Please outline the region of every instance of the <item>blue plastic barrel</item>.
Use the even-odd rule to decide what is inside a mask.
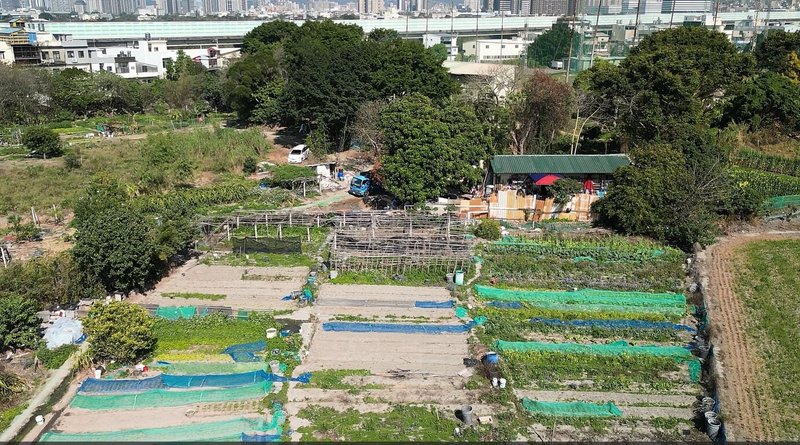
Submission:
[[[497,364],[499,361],[499,357],[497,353],[493,352],[488,352],[484,357],[487,363],[492,364]]]
[[[288,337],[290,334],[290,330],[286,329],[288,330],[281,330],[280,333],[280,337]]]

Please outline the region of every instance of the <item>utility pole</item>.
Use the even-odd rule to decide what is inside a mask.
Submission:
[[[596,20],[594,28],[593,33],[592,49],[590,59],[590,64],[589,68],[593,67],[593,63],[595,52],[595,47],[597,39],[598,28],[599,24],[600,11],[602,6],[602,0],[599,0],[597,7],[596,16]]]
[[[635,24],[633,40],[633,45],[637,44],[636,43],[638,31],[639,20],[639,16],[641,8],[641,0],[638,0],[637,4],[635,20]],[[674,0],[673,0],[673,4],[674,4]]]
[[[476,24],[475,35],[475,62],[478,62],[478,37],[479,23],[478,23],[480,15],[480,0],[477,0]]]
[[[716,30],[717,24],[717,20],[719,12],[721,1],[722,0],[717,0],[715,8],[714,16],[713,29]]]
[[[566,66],[565,75],[565,82],[569,83],[569,77],[572,53],[573,52],[574,40],[575,27],[577,3],[578,0],[573,0],[573,6],[571,22],[568,57]]]
[[[671,9],[670,22],[669,29],[672,29],[674,16],[676,0],[671,0]],[[718,1],[717,5],[718,3],[719,5],[719,0]],[[715,14],[715,18],[716,20],[716,16]]]
[[[503,46],[504,48],[503,40],[504,36],[503,35],[504,29],[503,20],[505,13],[505,11],[500,11],[501,17],[500,43],[501,47],[500,48],[500,62],[502,65],[503,61]]]

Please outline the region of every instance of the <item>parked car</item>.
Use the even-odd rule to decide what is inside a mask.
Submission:
[[[288,163],[300,163],[308,158],[309,152],[308,145],[302,144],[296,146],[292,148],[288,156]]]

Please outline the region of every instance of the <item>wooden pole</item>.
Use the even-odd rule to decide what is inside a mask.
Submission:
[[[231,239],[230,229],[229,225],[226,224],[225,229],[226,227],[227,236],[227,240],[230,241]]]
[[[282,239],[282,225],[280,224],[278,224],[278,238],[281,239]]]
[[[320,217],[319,213],[316,217],[316,224],[319,229],[320,226]]]
[[[2,258],[5,269],[8,265],[8,259],[6,255],[6,250],[4,247],[0,247],[0,253],[2,254]]]
[[[302,183],[303,191],[303,197],[306,197],[306,184],[305,179]]]
[[[310,242],[311,240],[310,231],[310,227],[307,227],[307,241]]]
[[[289,214],[289,225],[291,228],[292,224],[292,212],[290,209]]]
[[[236,227],[237,229],[240,228],[240,218],[241,217],[237,216],[236,221]]]
[[[254,224],[254,227],[255,239],[258,239],[258,235],[257,224]]]

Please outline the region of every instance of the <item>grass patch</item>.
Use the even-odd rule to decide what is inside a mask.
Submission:
[[[329,229],[322,227],[313,227],[309,228],[293,226],[294,227],[281,227],[281,237],[301,237],[301,253],[258,253],[242,254],[232,253],[215,260],[207,256],[200,261],[204,264],[220,264],[233,266],[282,267],[297,267],[301,266],[312,267],[317,264],[316,258],[327,237]],[[278,225],[258,226],[258,237],[278,238]],[[251,226],[238,228],[231,234],[236,237],[255,236],[255,229]],[[230,248],[232,243],[226,240],[221,245]]]
[[[63,365],[63,364],[78,348],[78,346],[73,344],[67,344],[51,350],[44,346],[39,348],[36,353],[37,356],[44,366],[48,369],[56,369]]]
[[[163,293],[162,296],[168,298],[172,299],[176,298],[189,299],[194,299],[209,300],[216,301],[225,299],[227,295],[221,294],[211,294],[191,292],[175,292],[173,293]]]
[[[324,389],[342,390],[361,389],[380,389],[381,385],[371,384],[357,386],[343,382],[343,378],[350,376],[370,376],[370,371],[363,369],[347,369],[345,370],[324,370],[313,372],[309,385],[309,387],[314,387]]]
[[[453,435],[454,428],[461,425],[448,414],[440,414],[436,409],[418,406],[399,405],[384,413],[361,413],[351,408],[341,413],[329,407],[311,406],[305,407],[298,413],[299,417],[309,420],[311,424],[298,429],[303,435],[303,441],[331,440],[336,441],[385,442],[434,441],[452,441],[456,439]],[[480,437],[477,429],[464,429],[463,436],[458,440],[477,441]]]
[[[0,412],[0,431],[2,431],[9,427],[14,418],[25,410],[27,406],[27,403],[22,403],[22,404],[8,408]]]
[[[206,256],[201,261],[202,264],[213,265],[246,266],[267,267],[311,267],[316,265],[316,261],[306,255],[301,253],[285,254],[263,253],[253,253],[245,255],[235,254],[232,253],[216,259]]]
[[[783,240],[779,241],[758,241],[747,244],[737,252],[737,264],[736,291],[745,304],[747,316],[752,322],[747,334],[760,346],[758,350],[764,361],[767,373],[766,385],[777,406],[776,414],[779,419],[777,433],[782,440],[800,437],[800,419],[795,415],[800,409],[800,393],[795,389],[800,380],[800,354],[797,349],[800,342],[800,313],[797,309],[800,305],[800,240]]]

